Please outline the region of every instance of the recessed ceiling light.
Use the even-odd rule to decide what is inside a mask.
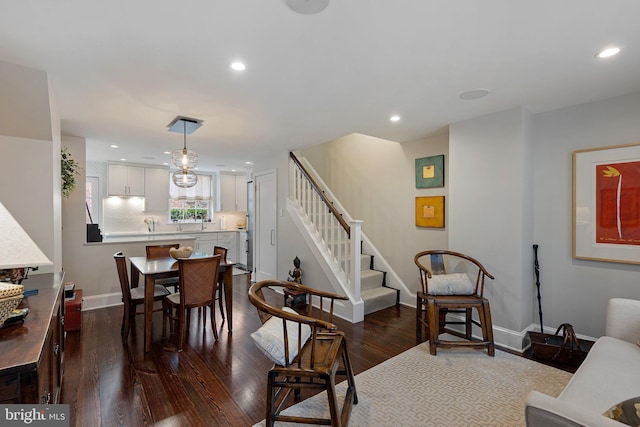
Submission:
[[[118,145],[113,144],[109,146],[111,147],[109,148],[118,148]]]
[[[121,158],[120,161],[127,161],[127,159],[125,158]]]
[[[617,47],[609,47],[611,48],[607,48],[600,51],[595,54],[595,57],[601,59],[608,58],[614,56],[619,53],[621,49]]]
[[[166,165],[168,166],[170,164],[168,162],[164,162],[161,164]]]
[[[250,161],[246,161],[245,164],[250,165],[253,163]]]
[[[169,155],[172,153],[169,151],[164,151],[163,154]]]
[[[482,98],[488,95],[489,91],[485,89],[476,89],[474,90],[465,91],[459,95],[459,98],[463,100],[473,100]]]
[[[389,120],[393,122],[398,122],[400,120],[400,116],[398,115],[392,115]]]
[[[246,68],[245,64],[241,62],[236,61],[231,64],[231,68],[236,71],[244,71]]]
[[[329,0],[285,0],[288,7],[295,12],[302,14],[314,14],[319,13],[325,9],[329,5]]]

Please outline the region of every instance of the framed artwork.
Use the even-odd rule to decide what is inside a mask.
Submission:
[[[416,188],[423,188],[444,187],[444,155],[435,155],[437,156],[432,156],[415,159],[415,170]]]
[[[636,264],[640,264],[640,143],[574,151],[573,160],[573,258]]]
[[[427,196],[423,197],[416,197],[415,201],[416,211],[416,226],[421,227],[444,228],[444,196]]]

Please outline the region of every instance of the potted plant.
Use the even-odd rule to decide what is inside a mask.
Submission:
[[[66,198],[68,198],[75,188],[76,184],[75,176],[80,175],[80,170],[81,168],[78,162],[74,160],[66,147],[61,148],[61,168],[62,190],[62,195]]]

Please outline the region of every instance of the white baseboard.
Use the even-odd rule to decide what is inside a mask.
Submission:
[[[493,325],[494,342],[495,344],[507,349],[522,353],[531,346],[527,334],[528,331],[540,331],[540,324],[531,324],[521,331],[516,331]],[[595,341],[598,339],[592,337],[580,334],[576,334],[577,338],[591,341]],[[464,332],[463,325],[451,325],[451,329],[462,333]],[[544,329],[544,333],[553,334],[556,332],[556,328],[545,326]],[[457,321],[462,321],[463,317],[461,315],[451,314],[449,315]],[[415,306],[403,303],[402,304],[415,309]],[[474,333],[473,336],[480,339],[482,337]],[[474,331],[478,328],[476,327]]]
[[[109,307],[113,306],[122,305],[122,294],[118,292],[117,293],[103,294],[100,295],[86,296],[83,297],[82,307],[82,311],[86,311]]]

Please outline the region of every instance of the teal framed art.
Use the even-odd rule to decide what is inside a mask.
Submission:
[[[416,188],[425,188],[444,187],[444,155],[435,155],[437,156],[432,156],[415,159],[415,174]]]

